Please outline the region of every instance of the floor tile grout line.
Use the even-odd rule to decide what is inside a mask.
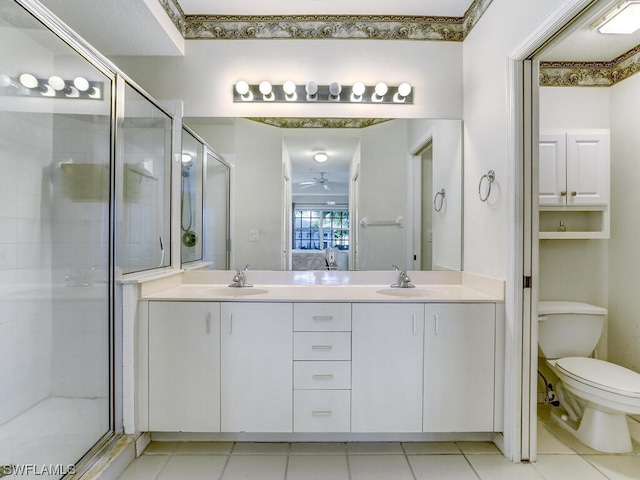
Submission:
[[[413,478],[413,480],[417,480],[417,477],[410,462],[405,448],[403,443],[401,441],[400,443],[400,447],[402,450],[404,455],[405,461],[406,461],[410,471]]]
[[[476,476],[478,480],[483,480],[479,473],[470,461],[468,457],[467,458],[467,454],[461,451],[461,453],[463,457]]]
[[[222,480],[226,472],[227,467],[231,458],[231,455],[236,445],[236,442],[233,442],[230,450],[226,456],[227,456],[225,463],[219,477],[219,480]]]

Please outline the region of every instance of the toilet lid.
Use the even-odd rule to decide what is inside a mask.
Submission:
[[[640,398],[640,374],[618,365],[608,362],[596,359],[583,357],[567,357],[556,360],[556,368],[569,377],[581,382],[609,392],[620,394],[627,396]]]
[[[561,314],[572,314],[603,315],[607,315],[607,309],[589,304],[580,302],[566,301],[538,301],[538,315]]]

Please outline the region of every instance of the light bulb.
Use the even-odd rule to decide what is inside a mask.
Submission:
[[[411,92],[412,88],[410,84],[406,82],[402,82],[398,87],[398,94],[403,97],[407,97]]]
[[[284,82],[283,87],[284,92],[288,95],[292,95],[295,93],[296,89],[296,84],[292,81],[288,81]]]
[[[0,87],[8,87],[12,84],[11,79],[8,75],[4,74],[0,74]]]
[[[19,76],[19,80],[20,82],[24,87],[32,89],[38,87],[38,81],[36,77],[34,75],[26,73],[24,73]]]
[[[329,86],[329,92],[332,96],[336,97],[341,93],[342,87],[340,83],[336,82],[332,82]]]
[[[313,96],[317,94],[318,90],[318,86],[316,82],[311,81],[307,83],[305,88],[307,93],[311,96]]]
[[[388,89],[388,88],[387,84],[383,82],[380,82],[375,85],[375,94],[380,97],[382,97],[387,93]]]
[[[240,80],[242,81],[238,81],[235,85],[235,88],[236,92],[242,96],[245,96],[249,91],[249,86],[247,82],[243,80]]]
[[[191,161],[192,157],[191,155],[187,154],[182,154],[181,157],[182,163],[187,163]]]
[[[265,81],[264,81],[259,84],[259,91],[265,96],[269,96],[272,92],[272,86],[269,82]]]
[[[73,82],[75,87],[80,91],[83,92],[88,90],[89,88],[89,83],[87,79],[79,76],[75,78]]]
[[[365,91],[365,86],[363,82],[357,82],[353,84],[352,89],[353,94],[359,97],[363,95]]]
[[[66,85],[65,81],[60,77],[58,76],[52,76],[48,78],[48,83],[54,90],[59,91],[61,91],[65,89]]]

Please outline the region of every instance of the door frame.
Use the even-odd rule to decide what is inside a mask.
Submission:
[[[507,64],[508,86],[508,153],[510,160],[507,164],[512,193],[509,197],[509,216],[514,220],[508,224],[508,245],[515,247],[509,249],[506,289],[506,307],[507,318],[520,319],[508,335],[505,345],[505,416],[504,437],[494,439],[511,461],[537,461],[537,455],[537,339],[537,312],[538,284],[538,233],[537,174],[537,141],[539,137],[538,72],[535,56],[572,21],[597,0],[565,0],[555,11],[551,12],[537,28],[508,54]]]

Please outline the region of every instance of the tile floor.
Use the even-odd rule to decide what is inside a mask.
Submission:
[[[49,397],[6,423],[0,426],[0,466],[15,464],[20,465],[71,465],[84,455],[108,430],[109,407],[107,398],[97,398],[92,399]],[[43,475],[28,474],[14,475],[5,475],[5,470],[1,467],[0,474],[3,480],[13,480],[17,478],[23,480],[42,479]]]
[[[488,442],[373,443],[291,443],[153,442],[139,458],[135,460],[121,476],[119,480],[202,480],[206,479],[223,480],[417,480],[435,479],[442,480],[615,480],[640,479],[640,423],[629,419],[634,442],[635,452],[623,455],[608,455],[593,451],[553,424],[546,409],[540,409],[538,428],[538,462],[530,464],[510,463],[502,456],[494,445]]]

